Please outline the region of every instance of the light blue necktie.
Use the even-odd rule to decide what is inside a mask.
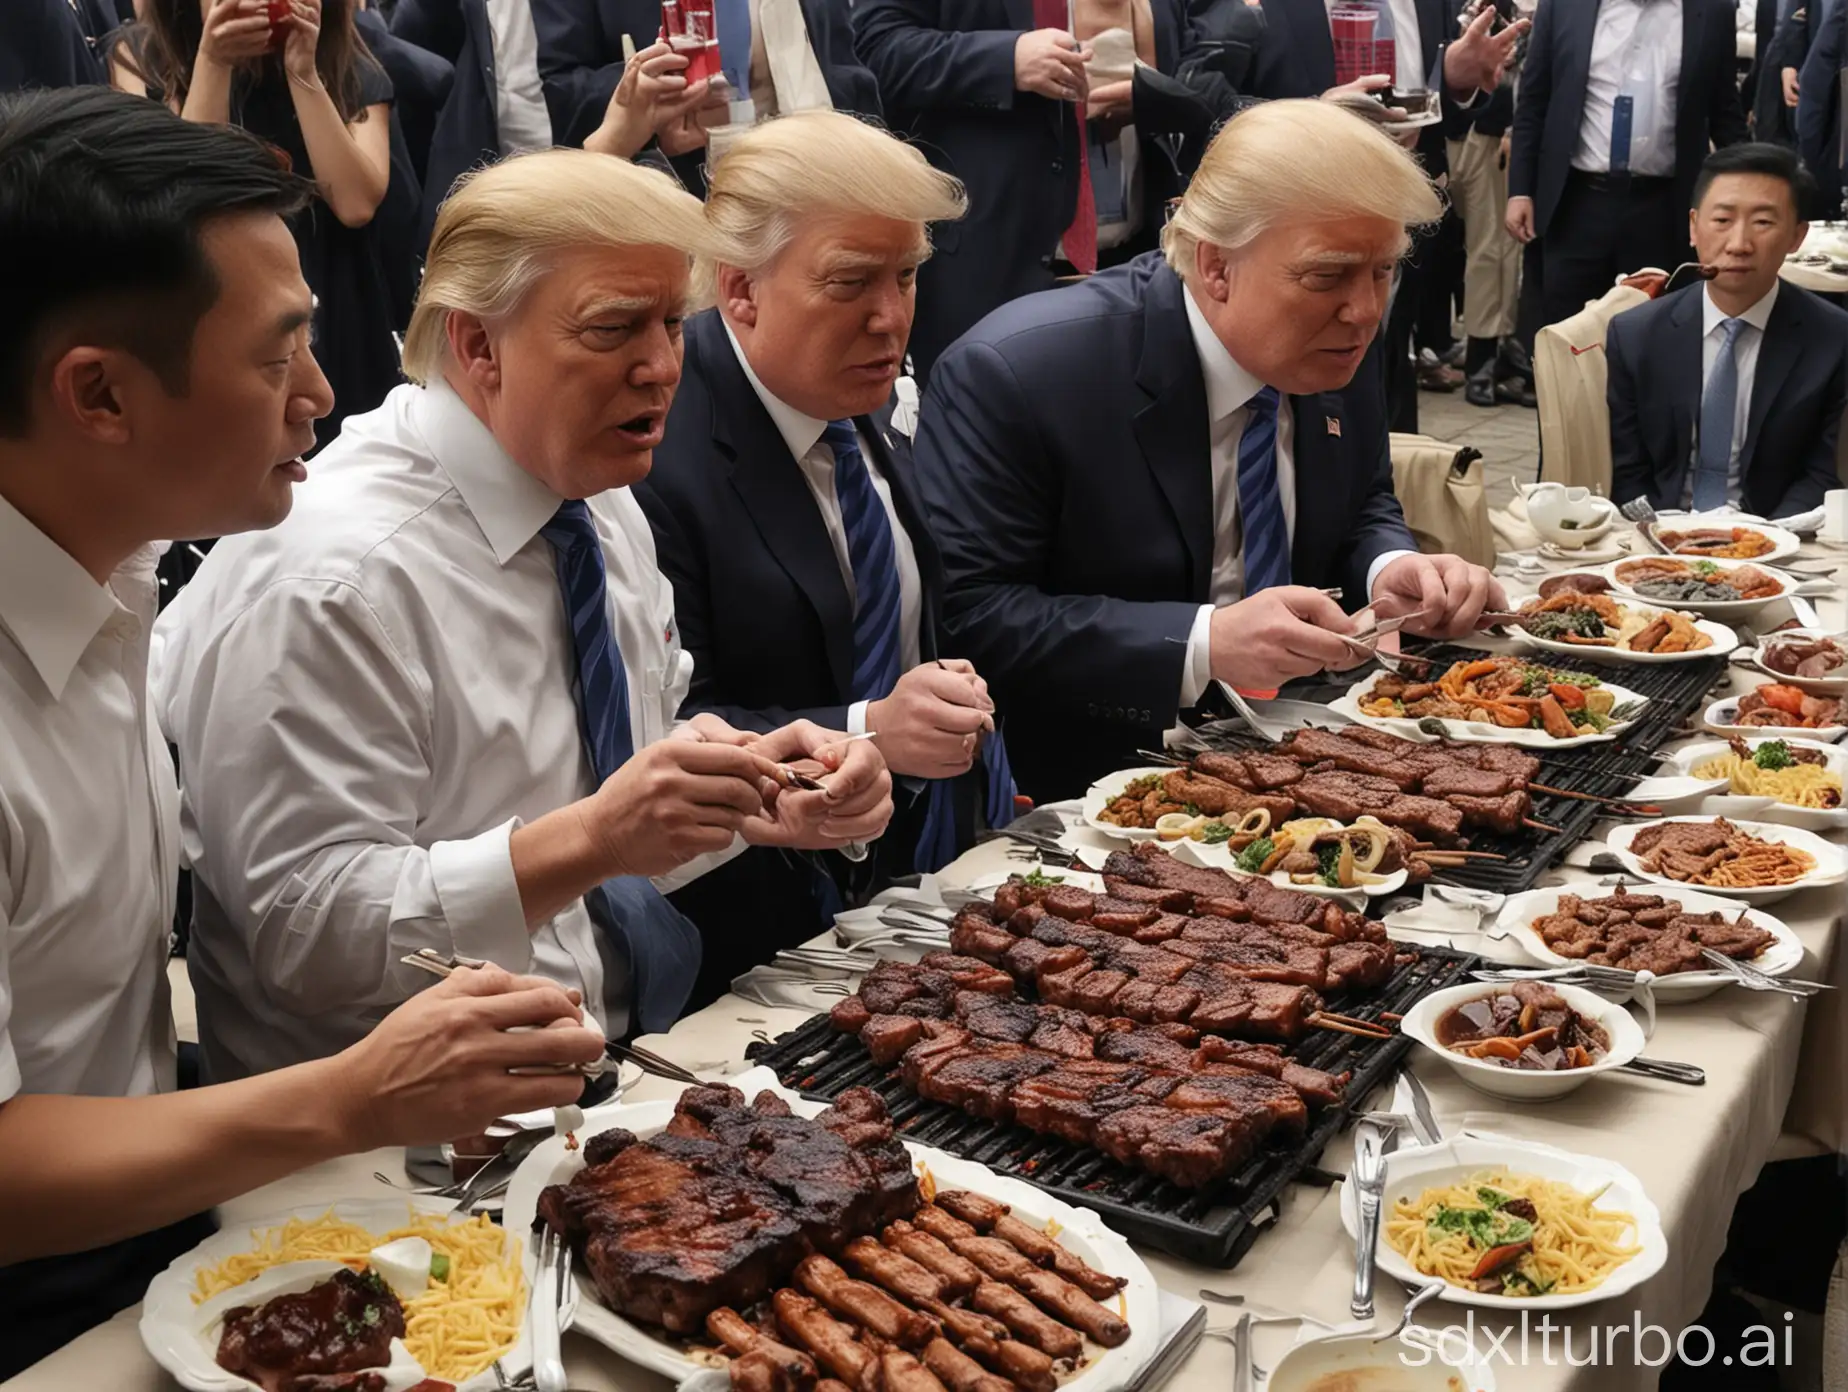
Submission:
[[[822,439],[835,455],[834,480],[854,580],[855,600],[853,702],[878,700],[890,695],[900,676],[900,590],[895,546],[890,520],[875,489],[851,420],[836,420],[826,427]],[[919,873],[933,873],[956,856],[952,780],[938,779],[930,782],[926,816],[914,863]],[[999,732],[981,748],[988,783],[984,809],[990,826],[1000,827],[1013,819],[1014,785]]]
[[[1730,318],[1721,322],[1726,334],[1702,394],[1700,417],[1699,466],[1694,483],[1691,505],[1696,512],[1723,508],[1728,500],[1728,481],[1737,404],[1738,374],[1735,349],[1738,335],[1746,323],[1741,318]]]
[[[1243,539],[1243,591],[1246,598],[1270,587],[1289,585],[1291,578],[1290,541],[1280,499],[1276,467],[1278,391],[1267,386],[1247,403],[1249,415],[1239,443],[1237,488]]]
[[[620,649],[609,624],[607,575],[599,538],[585,502],[568,499],[540,532],[554,550],[555,567],[573,642],[582,733],[599,786],[634,753],[628,688]],[[645,877],[619,877],[607,881],[586,896],[587,907],[599,927],[620,937],[632,969],[632,1020],[644,1034],[670,1029],[693,992],[703,953],[698,928],[671,906]]]

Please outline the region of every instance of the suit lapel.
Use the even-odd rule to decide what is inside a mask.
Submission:
[[[1576,0],[1562,17],[1565,43],[1565,51],[1561,69],[1564,75],[1561,91],[1555,99],[1567,109],[1576,112],[1582,111],[1587,89],[1593,41],[1601,0]]]
[[[1795,371],[1799,360],[1804,307],[1794,287],[1782,286],[1779,291],[1759,346],[1745,437],[1741,447],[1740,464],[1742,474],[1749,469],[1763,424],[1783,385]]]
[[[1203,374],[1182,299],[1185,292],[1175,272],[1163,265],[1154,271],[1146,292],[1142,350],[1136,378],[1146,402],[1135,416],[1133,430],[1144,458],[1172,511],[1189,558],[1190,599],[1204,603],[1210,590],[1214,514],[1207,401]]]
[[[1324,0],[1284,0],[1287,8],[1289,36],[1312,94],[1317,94],[1334,85],[1336,69],[1332,35]]]
[[[713,443],[730,462],[729,478],[766,547],[812,605],[824,629],[830,671],[844,700],[851,691],[853,672],[853,609],[834,550],[815,499],[783,439],[740,366],[716,311],[692,319],[687,334],[706,371],[714,408],[711,426]]]
[[[1341,398],[1335,393],[1290,397],[1293,423],[1292,454],[1295,505],[1291,552],[1293,577],[1318,574],[1324,567],[1317,564],[1317,551],[1326,550],[1331,539],[1340,537],[1340,520],[1347,513],[1347,496],[1334,485],[1349,474],[1337,461],[1339,435],[1335,434],[1344,424]]]
[[[921,661],[933,661],[938,656],[935,637],[940,617],[938,600],[941,587],[942,564],[912,475],[913,461],[906,440],[891,424],[891,408],[889,404],[874,414],[856,418],[856,426],[871,452],[873,464],[889,485],[899,521],[910,541],[917,564],[920,589],[919,653]]]
[[[1443,0],[1417,0],[1416,9],[1421,39],[1420,71],[1428,81],[1434,70],[1438,51],[1448,36],[1445,32],[1446,15]]]

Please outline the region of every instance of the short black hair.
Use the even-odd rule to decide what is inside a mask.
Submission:
[[[1761,175],[1781,180],[1789,186],[1794,210],[1799,218],[1806,218],[1818,195],[1818,186],[1814,177],[1795,152],[1782,146],[1766,142],[1745,142],[1714,150],[1703,163],[1693,193],[1693,207],[1699,208],[1716,177],[1731,174]]]
[[[0,96],[0,244],[8,251],[6,272],[0,276],[0,437],[21,437],[29,431],[34,374],[50,335],[72,325],[145,361],[174,396],[186,393],[193,333],[220,291],[200,235],[210,219],[231,213],[272,212],[285,217],[304,207],[311,190],[276,150],[236,127],[187,122],[157,102],[97,86]]]

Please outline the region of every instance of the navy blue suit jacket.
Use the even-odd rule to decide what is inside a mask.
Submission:
[[[459,176],[474,167],[494,162],[500,155],[493,47],[485,0],[399,0],[390,20],[394,35],[452,64],[452,81],[435,119],[423,181],[423,198],[419,218],[419,247],[427,246],[438,208]]]
[[[962,179],[970,199],[967,217],[933,228],[934,255],[921,269],[910,352],[921,379],[946,347],[986,314],[1010,300],[1054,285],[1053,253],[1075,213],[1084,143],[1073,104],[1015,90],[1014,51],[1021,33],[1035,29],[1033,0],[857,0],[852,13],[855,48],[875,76],[891,123],[914,137],[934,165]],[[1158,69],[1174,74],[1186,35],[1186,16],[1178,0],[1156,0],[1152,10]],[[1158,204],[1145,209],[1145,219],[1160,220]]]
[[[1207,397],[1178,278],[1156,252],[1072,286],[1014,302],[991,315],[941,357],[922,406],[917,470],[945,567],[945,637],[984,674],[1009,725],[1008,747],[1021,791],[1041,800],[1075,795],[1102,773],[1136,762],[1135,749],[1154,747],[1177,715],[1187,636],[1211,586],[1213,508]],[[1291,563],[1297,584],[1341,587],[1358,607],[1371,561],[1389,549],[1417,550],[1394,495],[1383,413],[1337,393],[1292,398],[1296,511]]]
[[[1841,100],[1841,71],[1848,62],[1848,4],[1841,4],[1825,19],[1800,68],[1797,119],[1798,149],[1818,180],[1821,209],[1815,216],[1833,216],[1841,203],[1843,183]]]
[[[1789,282],[1781,285],[1760,346],[1741,457],[1744,509],[1770,519],[1818,507],[1825,491],[1839,486],[1835,454],[1839,425],[1848,401],[1848,314]],[[1702,388],[1702,287],[1698,284],[1624,312],[1611,321],[1606,341],[1613,456],[1612,496],[1620,502],[1646,495],[1657,509],[1680,508]]]
[[[5,38],[0,41],[0,92],[33,88],[53,88],[104,83],[108,78],[93,48],[84,23],[65,0],[8,0]]]
[[[1544,237],[1560,201],[1580,135],[1599,0],[1544,0],[1537,11],[1523,68],[1512,130],[1509,195],[1534,199],[1536,232]],[[1735,7],[1728,0],[1683,0],[1683,35],[1676,95],[1675,178],[1683,205],[1691,205],[1693,188],[1709,149],[1738,143],[1749,138],[1737,80]]]

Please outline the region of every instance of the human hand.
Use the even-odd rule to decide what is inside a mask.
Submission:
[[[203,31],[199,46],[199,59],[227,67],[236,63],[261,57],[269,51],[271,30],[267,0],[209,0],[203,22]]]
[[[1498,14],[1492,5],[1486,5],[1470,19],[1459,37],[1446,46],[1444,57],[1444,76],[1446,84],[1455,92],[1492,91],[1498,87],[1520,38],[1532,25],[1528,19],[1519,19],[1494,32],[1490,32]]]
[[[1507,232],[1516,240],[1524,244],[1531,242],[1536,236],[1534,203],[1531,198],[1523,196],[1509,198],[1506,208],[1504,223]]]
[[[1474,632],[1483,610],[1506,610],[1507,600],[1504,591],[1488,570],[1453,555],[1402,555],[1384,568],[1376,579],[1372,597],[1372,611],[1382,621],[1422,612],[1422,616],[1404,630],[1432,638],[1453,638]]]
[[[597,791],[575,805],[603,878],[619,875],[657,876],[671,872],[697,856],[725,849],[749,821],[762,819],[775,788],[775,761],[750,747],[712,740],[682,738],[659,741],[638,752],[613,773]]]
[[[1393,78],[1386,74],[1373,74],[1362,76],[1351,81],[1331,88],[1322,93],[1320,99],[1326,101],[1339,101],[1343,98],[1360,96],[1365,97],[1370,96],[1391,86]],[[1383,113],[1386,109],[1381,105],[1380,109]]]
[[[1056,100],[1083,101],[1089,92],[1086,66],[1092,58],[1090,45],[1079,45],[1070,33],[1057,29],[1041,29],[1020,34],[1015,46],[1015,84],[1018,91],[1036,93]]]
[[[696,742],[711,742],[739,746],[747,746],[756,742],[761,737],[754,732],[738,730],[720,717],[709,712],[701,712],[680,723],[666,738]]]
[[[1318,590],[1299,586],[1272,587],[1248,598],[1215,610],[1210,623],[1211,676],[1241,690],[1272,690],[1289,679],[1353,663],[1353,649],[1335,635],[1355,632],[1353,620],[1328,596]]]
[[[1090,88],[1086,100],[1087,119],[1108,129],[1118,128],[1133,118],[1133,80],[1126,79],[1118,82],[1109,83]]]
[[[958,775],[968,770],[977,752],[981,732],[993,730],[993,703],[986,694],[986,685],[966,660],[938,664],[924,663],[903,674],[889,697],[869,703],[866,715],[867,730],[877,733],[875,744],[891,771],[901,775],[935,779]]]
[[[1783,67],[1780,73],[1782,92],[1784,104],[1790,108],[1798,107],[1800,94],[1799,69],[1792,67]]]
[[[722,122],[732,93],[726,82],[703,78],[677,97],[654,103],[654,131],[659,149],[666,155],[679,155],[706,147],[708,127]]]
[[[750,820],[743,829],[746,841],[755,845],[773,845],[805,849],[838,849],[850,843],[871,841],[881,834],[892,816],[891,777],[873,741],[850,738],[802,719],[760,738],[751,747],[753,752],[808,774],[824,785],[819,792],[782,788],[769,803],[767,816]]]
[[[706,104],[711,85],[709,78],[689,85],[683,73],[690,61],[664,41],[658,41],[635,54],[627,63],[598,129],[585,139],[585,149],[626,159],[638,153],[659,130],[677,131],[687,118]]]
[[[577,1072],[517,1074],[509,1071],[590,1062],[603,1056],[603,1035],[583,1025],[580,994],[535,977],[515,976],[493,965],[455,971],[447,980],[420,992],[386,1016],[367,1036],[328,1062],[335,1081],[331,1101],[345,1150],[362,1151],[388,1145],[422,1145],[478,1133],[499,1116],[576,1102],[585,1081]]]
[[[290,0],[290,16],[282,51],[283,65],[291,81],[304,87],[318,89],[322,86],[317,67],[317,48],[322,19],[322,0]]]

